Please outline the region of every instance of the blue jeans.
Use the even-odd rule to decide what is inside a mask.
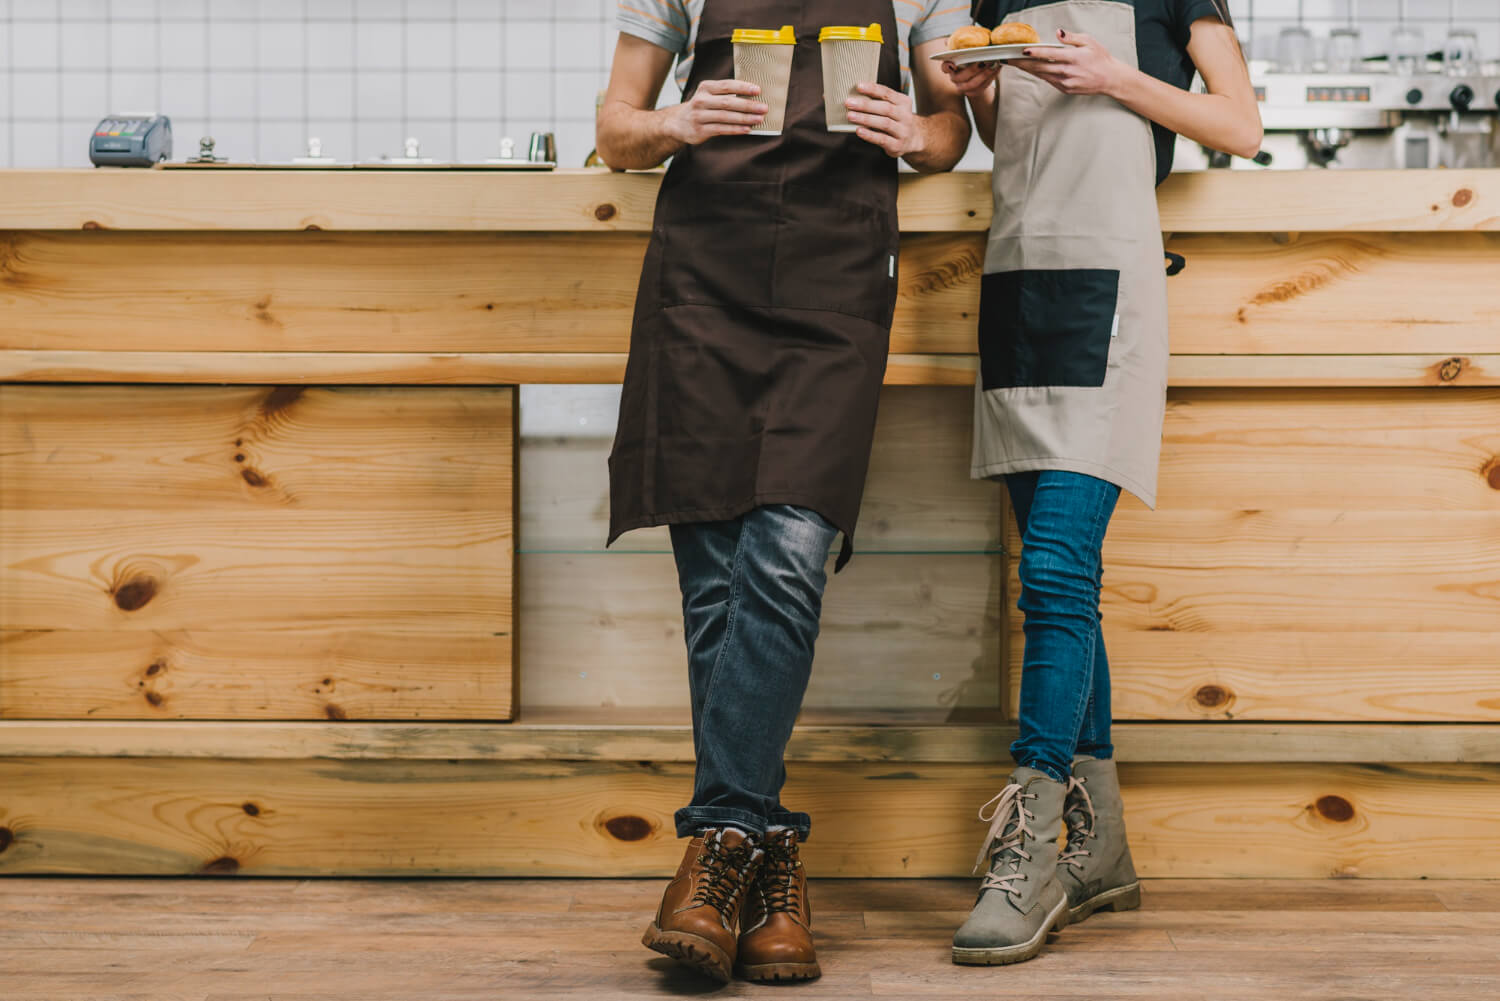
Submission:
[[[803,508],[779,505],[758,508],[733,521],[673,525],[670,531],[683,600],[696,765],[692,802],[674,815],[678,837],[691,837],[701,828],[731,824],[758,835],[772,825],[791,827],[806,839],[811,823],[807,814],[786,811],[779,798],[785,779],[784,755],[809,679],[819,624],[829,548],[838,531],[818,514]]]
[[[1008,475],[1005,479],[1023,541],[1019,570],[1025,641],[1019,713],[1019,736],[1010,749],[1015,762],[1066,782],[1076,752],[1102,759],[1112,758],[1110,686],[1108,662],[1100,623],[1101,547],[1120,493],[1120,487],[1084,474],[1052,470]]]

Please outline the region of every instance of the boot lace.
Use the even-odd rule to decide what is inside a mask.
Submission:
[[[704,869],[691,901],[691,906],[711,905],[722,915],[729,916],[739,895],[743,889],[747,873],[754,863],[759,852],[752,840],[748,838],[732,848],[723,842],[723,832],[717,832],[705,840],[698,861]]]
[[[1022,893],[1016,883],[1026,881],[1027,875],[1019,871],[1021,861],[1030,861],[1031,856],[1024,848],[1025,840],[1035,836],[1027,823],[1036,817],[1024,806],[1025,802],[1036,798],[1036,794],[1025,794],[1021,785],[1012,783],[979,809],[979,820],[991,822],[991,826],[974,864],[975,873],[988,859],[999,865],[1009,863],[1011,872],[992,870],[987,872],[979,890],[997,889],[1018,897]]]
[[[766,913],[787,912],[800,913],[800,887],[795,877],[802,864],[798,856],[795,832],[788,832],[785,836],[765,842],[759,878]]]
[[[1067,828],[1067,841],[1065,849],[1059,854],[1058,862],[1082,869],[1084,864],[1082,860],[1091,856],[1092,852],[1083,846],[1093,837],[1096,817],[1090,796],[1085,787],[1085,780],[1070,775],[1065,796],[1069,807],[1066,814]]]

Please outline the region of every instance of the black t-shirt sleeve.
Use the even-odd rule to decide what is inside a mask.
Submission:
[[[1228,0],[1170,0],[1172,9],[1171,24],[1175,42],[1185,50],[1190,40],[1192,24],[1198,19],[1209,18],[1225,21],[1224,11],[1227,7]]]

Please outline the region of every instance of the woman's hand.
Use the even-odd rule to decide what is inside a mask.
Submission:
[[[850,122],[857,126],[856,135],[863,140],[879,147],[893,158],[921,152],[925,148],[922,124],[915,112],[913,102],[908,95],[878,84],[860,83],[856,89],[865,97],[851,97],[846,100]]]
[[[949,76],[957,90],[966,97],[973,97],[983,94],[997,79],[1001,69],[1001,63],[978,63],[961,66],[945,61],[942,65],[943,72]]]
[[[735,80],[705,80],[698,85],[691,99],[668,110],[668,133],[679,142],[689,145],[698,145],[715,136],[748,134],[751,128],[761,124],[769,110],[769,105],[751,99],[759,95],[760,88],[752,83]]]
[[[1014,61],[1010,64],[1045,81],[1064,94],[1075,95],[1103,94],[1114,97],[1128,70],[1104,46],[1088,35],[1068,33],[1060,28],[1057,37],[1068,49],[1026,49],[1022,53],[1029,58]]]

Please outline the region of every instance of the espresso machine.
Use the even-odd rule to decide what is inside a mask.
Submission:
[[[1234,159],[1190,144],[1179,144],[1178,155],[1182,168],[1231,167],[1238,169],[1314,169],[1471,168],[1500,166],[1500,63],[1481,64],[1456,75],[1439,60],[1423,58],[1398,67],[1382,59],[1363,61],[1351,71],[1329,72],[1321,65],[1290,73],[1271,61],[1252,60],[1250,68],[1265,131],[1261,154],[1254,161]]]

